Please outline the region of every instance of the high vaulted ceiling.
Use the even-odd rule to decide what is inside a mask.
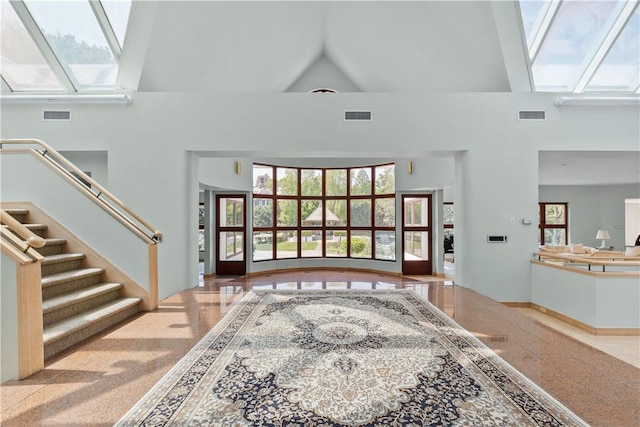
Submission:
[[[317,87],[332,87],[339,91],[385,92],[429,91],[448,92],[507,92],[512,90],[492,4],[484,1],[360,2],[160,2],[149,43],[138,89],[142,91],[187,91],[204,90],[234,92],[260,92],[307,91]],[[512,2],[499,6],[511,13],[510,30],[517,31],[517,10]],[[526,73],[524,47],[521,43],[521,71]],[[518,39],[519,32],[507,37]]]
[[[637,0],[511,0],[334,1],[258,1],[78,0],[74,1],[0,0],[2,55],[1,85],[3,93],[57,93],[124,91],[298,92],[325,86],[343,92],[527,92],[536,91],[636,94],[640,93],[640,10]]]

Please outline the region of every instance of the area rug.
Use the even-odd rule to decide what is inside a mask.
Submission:
[[[447,426],[577,426],[586,424],[565,407],[501,359],[485,345],[430,303],[410,290],[296,290],[286,291],[251,291],[153,388],[118,422],[118,426]]]

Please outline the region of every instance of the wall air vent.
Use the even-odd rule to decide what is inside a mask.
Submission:
[[[544,111],[518,111],[518,120],[523,121],[538,121],[542,120],[542,121],[546,120],[546,112]]]
[[[50,110],[43,110],[43,121],[71,121],[71,111],[66,111],[58,110],[54,111]]]
[[[345,121],[371,121],[372,119],[372,112],[370,111],[345,111],[344,118]]]

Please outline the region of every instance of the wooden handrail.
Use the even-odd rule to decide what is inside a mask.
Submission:
[[[47,156],[56,163],[60,169],[77,181],[79,176],[83,180],[90,183],[92,187],[97,189],[97,192],[87,189],[93,193],[95,197],[110,205],[103,197],[104,196],[124,211],[127,215],[125,215],[118,211],[114,206],[110,206],[110,213],[119,217],[129,223],[128,227],[136,226],[126,217],[129,216],[134,219],[148,230],[151,235],[150,239],[155,243],[161,243],[163,238],[162,232],[152,226],[101,185],[94,180],[77,167],[58,152],[43,141],[36,139],[2,139],[0,142],[0,149],[4,149],[3,145],[36,145],[41,147],[43,151],[38,151],[43,157]],[[70,171],[74,172],[77,176],[73,176]]]
[[[630,257],[611,255],[613,256],[601,256],[593,257],[585,255],[586,256],[575,256],[544,252],[537,252],[535,254],[539,262],[549,261],[547,262],[560,261],[567,265],[586,265],[590,271],[592,266],[602,267],[602,271],[604,272],[606,267],[640,267],[640,257]]]
[[[25,252],[31,247],[36,248],[40,248],[44,247],[46,243],[44,239],[37,235],[27,228],[4,210],[0,208],[0,219],[1,223],[6,225],[26,242],[27,248],[23,251]]]

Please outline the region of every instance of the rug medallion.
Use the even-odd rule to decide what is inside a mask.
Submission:
[[[115,425],[122,426],[468,426],[547,426],[586,425],[578,417],[510,366],[478,340],[430,303],[409,290],[293,290],[289,291],[252,291],[144,397]]]

